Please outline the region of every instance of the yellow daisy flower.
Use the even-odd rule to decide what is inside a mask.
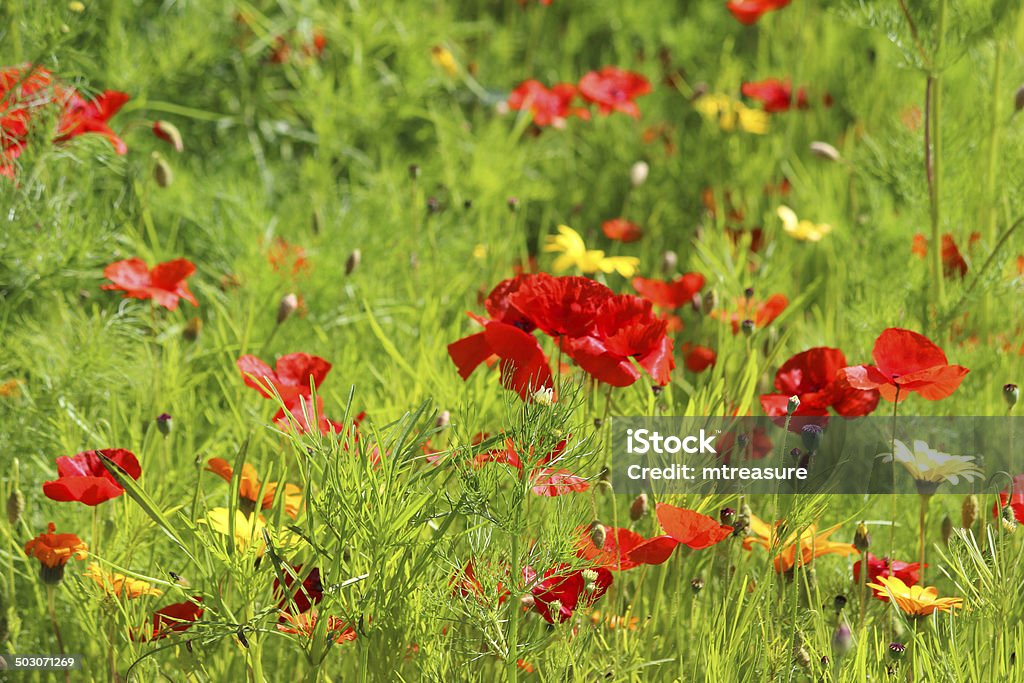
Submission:
[[[90,563],[84,576],[92,579],[110,596],[134,599],[145,595],[162,596],[162,591],[154,587],[150,583],[115,572],[106,572],[96,563]]]
[[[554,271],[566,271],[574,268],[585,274],[600,272],[608,273],[617,272],[625,278],[632,277],[637,271],[639,264],[639,258],[626,256],[606,257],[604,250],[588,250],[580,234],[567,226],[561,224],[558,228],[559,236],[548,236],[544,251],[560,253],[553,265]]]
[[[740,101],[724,94],[716,93],[709,93],[702,96],[695,101],[694,106],[696,110],[706,118],[719,124],[720,128],[726,132],[732,132],[738,128],[745,132],[761,135],[768,131],[769,123],[769,117],[767,113],[761,110],[749,108]]]
[[[923,587],[919,585],[907,586],[900,578],[879,576],[876,583],[869,583],[868,586],[875,590],[876,597],[887,597],[909,616],[918,617],[930,615],[936,611],[948,612],[954,608],[959,608],[963,606],[963,598],[939,598],[936,587]]]
[[[897,438],[894,442],[894,454],[882,454],[884,462],[892,462],[893,458],[902,465],[914,479],[922,493],[932,493],[941,484],[947,481],[955,486],[961,477],[968,481],[981,477],[982,473],[974,461],[974,456],[952,455],[938,451],[928,446],[926,442],[919,440],[913,441],[913,450]]]
[[[261,517],[254,514],[248,517],[240,510],[235,511],[234,527],[235,547],[241,552],[245,552],[251,547],[255,547],[257,556],[262,556],[265,549],[265,543],[262,532],[266,525]],[[205,523],[213,530],[224,535],[228,535],[230,531],[229,516],[229,509],[222,507],[211,509],[200,523]]]

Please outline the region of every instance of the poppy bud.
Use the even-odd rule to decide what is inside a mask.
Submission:
[[[748,337],[752,335],[755,330],[755,324],[753,320],[749,319],[744,319],[741,324],[741,328],[744,335]]]
[[[644,493],[640,493],[633,501],[630,507],[630,517],[632,521],[638,521],[647,515],[649,508],[647,495]]]
[[[1015,111],[1020,112],[1024,107],[1024,84],[1016,91],[1014,101]]]
[[[700,292],[696,292],[691,298],[690,303],[692,310],[696,313],[700,314],[703,310],[703,298]]]
[[[152,130],[157,137],[167,142],[179,153],[183,151],[183,140],[180,132],[175,125],[167,121],[158,120],[154,122]]]
[[[795,460],[799,460],[802,454],[801,449],[794,447],[790,452],[790,456]]]
[[[729,526],[732,526],[736,518],[736,510],[726,507],[720,510],[719,516],[721,524]]]
[[[976,496],[972,494],[965,497],[961,509],[962,529],[970,529],[978,518],[978,513],[980,508],[978,500]]]
[[[847,603],[847,599],[844,595],[840,594],[834,597],[833,604],[833,608],[838,615],[845,607]]]
[[[463,202],[463,206],[464,210],[468,210],[467,211],[471,209],[473,205],[473,203],[471,199],[465,199]]]
[[[904,645],[898,642],[891,642],[888,647],[888,652],[891,659],[898,661],[903,658],[906,648]]]
[[[849,653],[853,646],[853,638],[850,628],[844,623],[840,623],[837,627],[833,635],[831,643],[833,651],[838,658],[840,658]]]
[[[817,451],[821,443],[824,429],[819,424],[809,424],[801,427],[801,436],[804,447],[810,451]]]
[[[678,257],[675,251],[667,250],[662,255],[661,267],[664,274],[669,275],[673,274],[676,270],[678,263]]]
[[[607,537],[607,531],[605,526],[598,520],[594,520],[589,527],[589,532],[590,540],[596,548],[603,548]]]
[[[870,546],[870,539],[867,526],[862,522],[857,525],[853,542],[854,547],[862,554],[866,553]]]
[[[345,275],[347,276],[352,274],[360,264],[361,260],[361,251],[357,248],[351,252],[346,261],[345,268]]]
[[[159,432],[166,437],[171,433],[173,424],[171,415],[167,413],[163,413],[156,418],[156,424]]]
[[[1007,533],[1012,534],[1016,531],[1017,526],[1017,522],[1013,508],[1009,505],[1005,505],[1001,511],[1001,520],[1003,528]]]
[[[158,186],[162,188],[168,188],[173,182],[173,172],[170,166],[162,156],[158,152],[153,152],[152,157],[154,163],[153,170],[153,177]]]
[[[419,164],[410,164],[408,167],[408,175],[410,179],[415,181],[419,178],[421,174],[421,170]]]
[[[718,297],[716,292],[714,289],[710,289],[703,295],[702,310],[705,315],[709,314],[716,308],[718,301]]]
[[[595,484],[595,492],[603,494],[608,494],[612,492],[613,488],[611,482],[608,480],[598,480]]]
[[[188,322],[182,333],[183,338],[187,341],[193,342],[196,341],[202,329],[203,324],[201,318],[197,317],[193,317]]]
[[[794,395],[789,397],[787,405],[787,415],[792,416],[798,409],[801,403],[800,398],[796,395]]]
[[[593,422],[595,429],[600,429],[603,427],[604,421],[602,418],[594,418]]]
[[[438,416],[436,420],[435,425],[437,428],[442,429],[448,426],[450,422],[450,412],[447,410],[443,410]]]
[[[841,156],[837,149],[829,143],[819,141],[815,141],[810,144],[810,150],[814,156],[830,161],[837,162],[841,160]]]
[[[656,396],[660,395],[663,391],[665,387],[658,385],[653,385],[651,388],[652,394]]]
[[[755,291],[753,287],[747,287],[744,291],[744,297],[749,300],[753,298]]]
[[[695,596],[701,592],[705,585],[703,578],[699,577],[696,577],[690,581],[691,590]]]
[[[634,188],[641,186],[647,180],[649,173],[649,165],[643,161],[637,161],[631,166],[630,173],[630,182]]]
[[[440,200],[436,197],[432,196],[427,198],[426,202],[426,206],[428,213],[433,214],[439,213],[441,211],[441,207]]]
[[[507,203],[508,209],[512,212],[517,212],[520,207],[520,200],[515,197],[510,197],[507,199]]]
[[[298,308],[298,299],[295,293],[289,293],[280,300],[276,321],[279,326],[283,322]]]
[[[1019,389],[1016,384],[1008,383],[1003,386],[1003,397],[1010,409],[1012,409],[1016,404],[1019,398]]]
[[[9,496],[6,502],[6,506],[7,520],[12,527],[17,525],[25,509],[25,498],[23,493],[19,488],[15,488]]]

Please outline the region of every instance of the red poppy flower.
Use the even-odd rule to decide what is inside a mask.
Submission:
[[[310,379],[314,387],[318,388],[331,369],[331,364],[318,356],[302,353],[293,353],[278,357],[274,371],[260,359],[252,355],[246,355],[239,358],[236,363],[243,376],[246,385],[257,390],[264,398],[273,399],[276,391],[285,405],[290,408],[298,404],[301,396],[308,400],[312,393]],[[273,418],[278,420],[284,417],[284,410],[280,408]]]
[[[123,106],[131,98],[128,94],[117,91],[105,91],[93,100],[86,100],[72,90],[66,100],[58,131],[57,141],[63,141],[79,135],[90,133],[98,134],[107,139],[113,146],[117,154],[122,155],[127,154],[127,146],[123,140],[117,136],[107,123]]]
[[[579,91],[585,100],[597,105],[601,114],[607,115],[615,110],[637,118],[641,117],[639,109],[633,99],[652,92],[650,82],[642,75],[612,66],[607,66],[598,71],[587,72],[579,81]]]
[[[52,500],[61,502],[76,501],[92,507],[119,496],[125,491],[104,466],[101,455],[112,461],[134,479],[138,479],[141,474],[141,467],[134,453],[124,449],[106,449],[98,451],[88,451],[79,453],[73,456],[62,456],[57,458],[58,479],[43,483],[43,493]]]
[[[156,611],[153,615],[151,629],[140,629],[131,633],[131,640],[140,641],[158,640],[188,629],[203,616],[202,598],[197,596],[188,601],[168,605]]]
[[[795,394],[801,400],[794,416],[828,416],[830,407],[843,417],[862,417],[874,411],[879,400],[879,394],[875,389],[864,390],[855,388],[849,384],[843,371],[847,366],[847,361],[841,350],[827,347],[815,347],[795,355],[785,362],[776,373],[774,387],[779,393],[761,395],[760,402],[766,414],[773,417],[782,417],[787,414],[789,398]]]
[[[952,234],[947,233],[942,236],[941,254],[944,276],[949,277],[957,276],[962,279],[968,271],[968,265],[956,243]],[[922,258],[926,258],[928,247],[928,240],[922,233],[914,234],[913,240],[912,253]],[[968,247],[973,246],[981,237],[980,232],[972,232],[969,238]]]
[[[643,237],[643,230],[640,226],[623,218],[615,218],[602,222],[602,230],[607,238],[627,243],[638,241]]]
[[[875,364],[848,367],[843,370],[850,385],[855,388],[866,390],[877,389],[887,401],[902,401],[913,391],[927,400],[939,400],[948,396],[956,390],[969,370],[959,365],[949,365],[945,353],[927,338],[915,332],[899,328],[887,328],[876,340],[872,354]]]
[[[567,118],[574,115],[585,120],[590,118],[590,112],[584,108],[571,106],[578,93],[574,84],[560,83],[549,89],[540,82],[532,79],[521,83],[509,94],[508,105],[511,110],[529,110],[533,116],[533,123],[539,127],[553,126],[563,127]]]
[[[525,401],[530,399],[537,390],[553,388],[554,384],[547,358],[537,339],[531,334],[516,326],[498,321],[485,319],[470,313],[470,317],[484,326],[484,331],[466,337],[448,345],[447,350],[461,377],[466,380],[479,365],[494,358],[498,359],[503,386],[515,392]]]
[[[788,298],[781,294],[774,294],[766,302],[758,302],[752,299],[743,298],[739,300],[736,311],[729,313],[716,309],[711,312],[711,317],[730,323],[734,335],[739,333],[743,321],[749,319],[753,321],[756,328],[760,329],[766,326],[776,319],[785,309],[788,305]]]
[[[737,20],[746,25],[751,25],[757,22],[763,14],[784,8],[789,4],[791,0],[729,0],[726,7],[733,15]]]
[[[879,577],[890,577],[895,576],[909,586],[919,582],[921,566],[919,562],[909,563],[887,558],[880,558],[868,553],[867,558],[868,574],[867,583],[876,583]],[[854,562],[853,571],[854,581],[859,584],[860,580],[861,561]],[[882,597],[883,600],[888,601],[887,597]]]
[[[570,618],[576,609],[591,605],[606,593],[613,581],[612,572],[602,567],[593,569],[569,571],[567,565],[559,565],[546,571],[541,577],[530,567],[523,568],[523,577],[534,599],[534,609],[549,623],[561,623]],[[592,572],[592,580],[588,581],[583,573]]]
[[[647,371],[657,384],[664,385],[670,381],[670,374],[675,365],[672,340],[666,336],[667,322],[653,314],[651,301],[630,295],[618,295],[605,300],[596,313],[596,327],[591,335],[562,339],[562,348],[589,374],[599,381],[615,386],[629,386],[639,378],[640,374],[629,359],[635,359],[640,366]]]
[[[524,276],[514,291],[510,292],[505,299],[507,303],[535,326],[550,336],[557,338],[561,336],[578,337],[588,335],[594,328],[598,308],[613,294],[608,287],[588,278],[576,276],[554,277],[543,272],[534,275]]]
[[[319,603],[323,597],[323,590],[319,568],[313,568],[305,577],[300,584],[290,596],[291,590],[296,581],[290,572],[283,572],[285,579],[285,590],[281,590],[279,579],[275,579],[273,585],[273,592],[275,597],[279,597],[278,609],[285,612],[298,614],[308,611],[311,607]],[[302,577],[302,564],[293,567],[296,576]]]
[[[721,524],[719,521],[691,510],[677,507],[663,503],[657,503],[656,512],[659,523],[667,535],[679,543],[696,550],[707,548],[720,542],[729,536],[733,532],[733,527]]]
[[[452,594],[463,598],[474,597],[480,600],[485,604],[489,604],[490,601],[481,582],[476,576],[476,563],[475,559],[470,559],[462,570],[451,577],[449,584],[452,588]],[[511,594],[503,585],[502,581],[498,581],[494,589],[497,605],[502,605]],[[507,574],[507,566],[499,573],[503,575]]]
[[[690,346],[689,344],[684,344],[680,350],[684,355],[684,363],[686,368],[691,372],[696,373],[700,373],[715,365],[717,358],[715,351],[711,348],[699,345]]]
[[[773,113],[789,111],[794,102],[791,86],[789,82],[774,78],[770,78],[755,82],[747,82],[742,84],[741,91],[743,95],[762,103],[764,111],[768,113]],[[798,109],[808,109],[809,105],[806,90],[802,88],[797,92],[795,104]]]
[[[632,281],[633,287],[640,295],[649,300],[656,306],[663,309],[676,309],[690,304],[694,296],[704,288],[706,280],[703,275],[696,273],[686,273],[672,281],[666,281],[636,277]]]
[[[111,280],[113,284],[101,285],[102,290],[125,291],[124,298],[151,299],[157,304],[169,310],[176,310],[181,298],[195,306],[199,306],[185,280],[195,272],[195,266],[189,260],[182,258],[158,264],[150,270],[142,259],[133,258],[109,264],[104,271],[104,277]]]
[[[608,528],[605,541],[601,548],[596,547],[586,529],[581,529],[581,541],[576,555],[612,571],[631,569],[644,564],[657,565],[666,561],[679,542],[667,535],[659,536],[648,539],[627,528]]]

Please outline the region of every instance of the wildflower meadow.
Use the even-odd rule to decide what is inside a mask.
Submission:
[[[634,681],[703,682],[1024,681],[1024,530],[1024,423],[1019,424],[1024,344],[1024,5],[1008,0],[589,0],[164,0],[7,1],[0,12],[0,446],[0,681]]]

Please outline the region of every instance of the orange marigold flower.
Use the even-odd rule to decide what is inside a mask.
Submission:
[[[51,522],[48,526],[48,531],[27,542],[23,548],[29,557],[36,557],[41,563],[41,577],[45,583],[58,584],[63,577],[64,567],[69,560],[74,559],[84,560],[88,554],[88,546],[76,534],[55,534],[55,524]]]
[[[959,608],[963,606],[963,598],[939,598],[936,587],[923,587],[919,585],[908,586],[900,579],[896,577],[885,577],[879,576],[876,583],[866,584],[875,590],[876,597],[880,599],[891,599],[906,615],[914,617],[928,616],[937,611],[948,612],[954,608]]]
[[[749,551],[754,545],[758,545],[770,551],[781,546],[782,549],[774,559],[774,566],[777,573],[784,573],[790,571],[796,566],[804,566],[816,558],[827,554],[850,555],[858,553],[856,549],[851,543],[840,543],[828,540],[829,536],[837,530],[840,525],[834,526],[822,532],[818,532],[816,523],[801,531],[798,540],[796,532],[789,533],[780,544],[778,532],[783,523],[776,522],[774,529],[755,515],[751,515],[749,526],[750,535],[743,540],[743,548]],[[799,547],[799,557],[796,555]]]
[[[98,563],[93,562],[88,565],[85,576],[95,581],[110,596],[134,599],[146,595],[160,596],[162,591],[154,587],[150,583],[115,572],[105,572]]]
[[[286,612],[281,613],[280,622],[277,627],[280,632],[303,636],[312,639],[318,620],[317,612],[311,611],[293,615]],[[353,628],[336,616],[329,616],[327,620],[327,638],[337,643],[355,640],[357,636],[356,632]]]
[[[252,465],[245,463],[242,469],[239,485],[239,496],[243,503],[243,508],[248,505],[251,512],[259,501],[261,510],[273,507],[278,482],[268,481],[264,486],[260,479],[256,470]],[[286,483],[284,487],[284,508],[287,515],[294,519],[302,505],[303,499],[301,488],[294,484]],[[227,461],[221,458],[211,458],[208,463],[206,469],[230,483],[233,476],[233,469]],[[264,492],[260,499],[261,487]]]

